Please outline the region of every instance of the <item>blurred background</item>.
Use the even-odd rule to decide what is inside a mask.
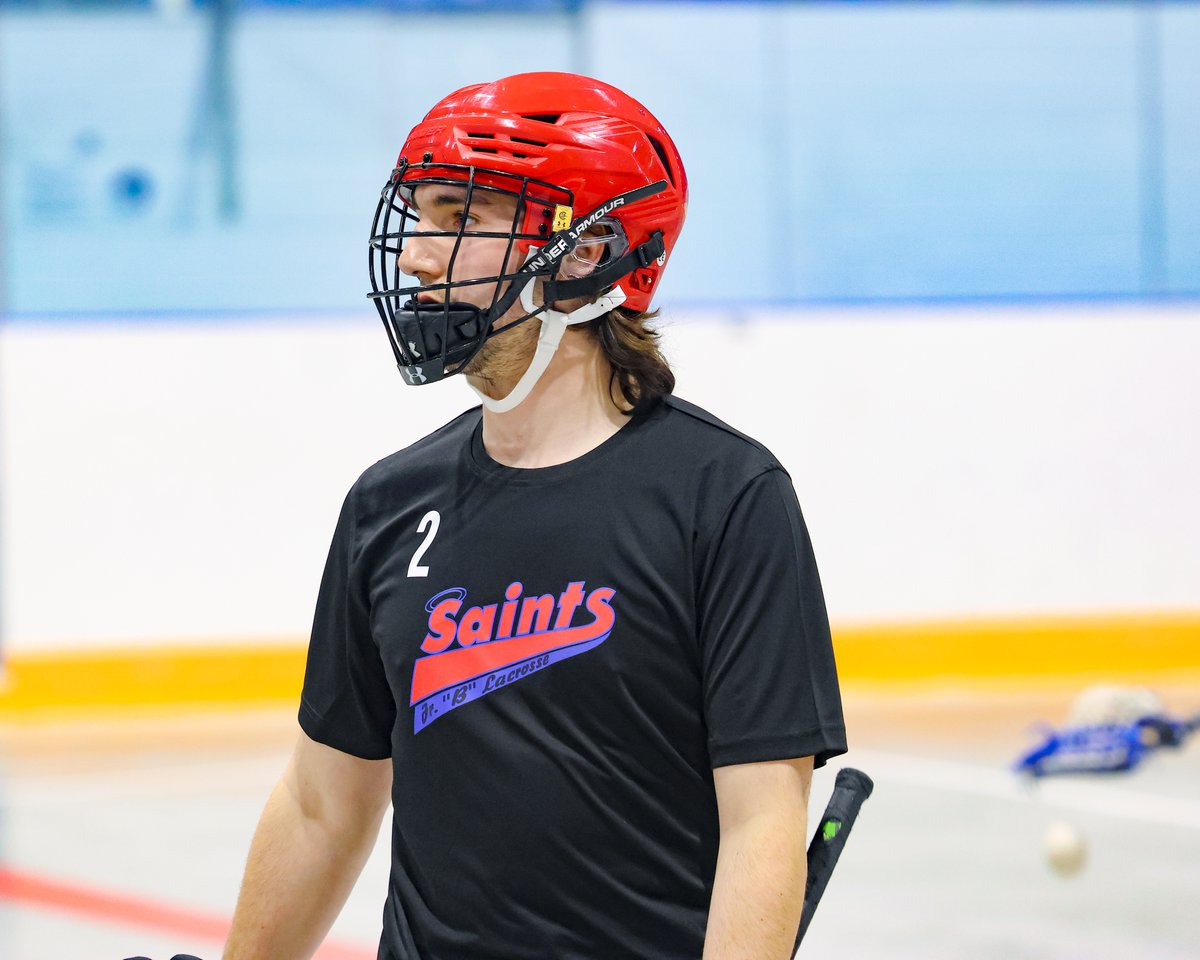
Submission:
[[[405,388],[367,298],[366,241],[375,202],[407,131],[440,96],[464,84],[531,70],[579,71],[618,85],[645,103],[675,137],[692,185],[688,221],[657,300],[680,394],[766,443],[791,472],[817,548],[845,686],[853,763],[884,774],[804,950],[813,957],[1194,957],[1200,929],[1184,894],[1200,888],[1200,770],[1195,749],[1127,781],[1027,797],[1004,771],[1034,720],[1063,721],[1077,691],[1094,682],[1153,685],[1172,711],[1200,709],[1200,2],[616,2],[612,0],[0,0],[0,956],[27,959],[150,952],[216,955],[255,817],[286,756],[315,591],[342,496],[363,468],[475,404],[464,383]],[[1037,835],[1047,808],[1079,818],[1094,838],[1094,864],[1070,886],[1044,870]],[[372,956],[387,862],[373,860],[326,956]],[[934,839],[912,825],[942,823]]]

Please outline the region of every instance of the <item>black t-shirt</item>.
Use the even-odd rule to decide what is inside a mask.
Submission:
[[[366,471],[345,499],[318,599],[299,716],[309,737],[358,757],[393,760],[393,861],[379,955],[382,960],[595,960],[619,957],[698,960],[702,947],[719,841],[713,766],[813,755],[818,766],[846,749],[841,707],[824,603],[809,538],[788,476],[767,450],[687,402],[668,397],[579,459],[542,469],[500,466],[484,450],[478,407]]]

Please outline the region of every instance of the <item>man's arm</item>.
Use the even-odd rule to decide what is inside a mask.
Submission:
[[[315,952],[344,904],[375,843],[390,794],[391,761],[363,760],[319,743],[302,733],[284,776],[268,800],[253,839],[230,934],[225,949],[224,960],[306,960]]]
[[[730,765],[713,770],[720,824],[719,851],[702,960],[787,960],[791,958],[802,909],[806,877],[807,809],[814,759],[808,758]]]

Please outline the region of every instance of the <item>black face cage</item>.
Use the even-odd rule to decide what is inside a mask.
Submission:
[[[553,184],[496,170],[460,164],[435,164],[428,154],[421,164],[411,165],[402,158],[384,188],[375,213],[369,245],[370,297],[376,305],[405,382],[416,385],[432,382],[461,371],[489,338],[547,310],[544,304],[495,331],[492,325],[512,308],[526,285],[538,277],[545,278],[543,304],[595,294],[639,266],[646,267],[665,251],[661,233],[630,251],[622,226],[607,215],[619,207],[661,192],[668,185],[662,180],[615,197],[567,225],[555,222],[556,212],[573,210],[573,192]],[[532,241],[541,246],[516,270],[482,278],[454,280],[454,269],[463,238],[505,239],[506,245],[500,270],[505,272],[517,241]],[[464,214],[455,231],[413,230],[420,218],[411,200],[414,189],[422,184],[443,184],[464,190]],[[406,241],[418,235],[424,238],[454,238],[443,282],[422,285],[405,277],[399,262]],[[508,232],[466,230],[468,210],[477,191],[494,191],[516,197],[516,208]],[[585,276],[553,280],[565,258],[581,244],[604,243],[606,248],[597,268],[589,267]],[[485,307],[453,299],[457,290],[486,283],[494,286],[490,304]],[[537,233],[519,233],[530,207],[541,207]],[[602,237],[584,239],[585,232],[605,230]],[[495,184],[513,184],[511,191]]]
[[[500,271],[505,270],[517,241],[526,240],[543,244],[551,237],[555,206],[572,207],[572,192],[545,182],[467,165],[422,163],[411,167],[403,159],[388,179],[376,209],[369,245],[370,297],[376,305],[401,372],[410,384],[433,382],[461,370],[494,332],[491,325],[510,310],[525,284],[554,268],[548,263],[541,269],[521,269],[482,278],[455,280],[455,268],[463,237],[502,239],[507,241]],[[454,231],[416,230],[420,217],[412,202],[413,189],[422,184],[443,184],[464,190],[464,215]],[[443,282],[423,285],[403,273],[399,261],[407,241],[418,234],[423,238],[454,238]],[[479,190],[508,193],[517,200],[513,219],[506,232],[468,230],[466,213]],[[494,285],[490,303],[485,308],[455,299],[455,294],[467,286]],[[521,233],[520,229],[530,205],[543,208],[538,233]],[[491,185],[512,182],[511,191]],[[520,318],[517,323],[536,315],[540,309]],[[488,185],[480,185],[479,177],[487,177]],[[405,180],[409,169],[418,175]],[[418,299],[428,294],[428,302]]]

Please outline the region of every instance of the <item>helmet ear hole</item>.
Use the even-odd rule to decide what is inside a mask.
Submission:
[[[643,292],[648,292],[652,289],[654,282],[654,276],[649,270],[638,270],[629,276],[631,284],[637,289]]]
[[[585,233],[576,246],[562,261],[558,274],[559,279],[570,279],[586,277],[625,252],[628,246],[623,229],[619,221],[608,219],[601,219]]]
[[[627,252],[629,246],[627,236],[621,222],[614,218],[602,218],[595,223],[583,236],[572,252],[564,259],[560,273],[561,278],[571,278],[587,276]]]
[[[595,263],[583,257],[579,256],[577,252],[573,252],[564,259],[558,272],[558,278],[564,280],[581,278],[589,275],[597,268]]]

